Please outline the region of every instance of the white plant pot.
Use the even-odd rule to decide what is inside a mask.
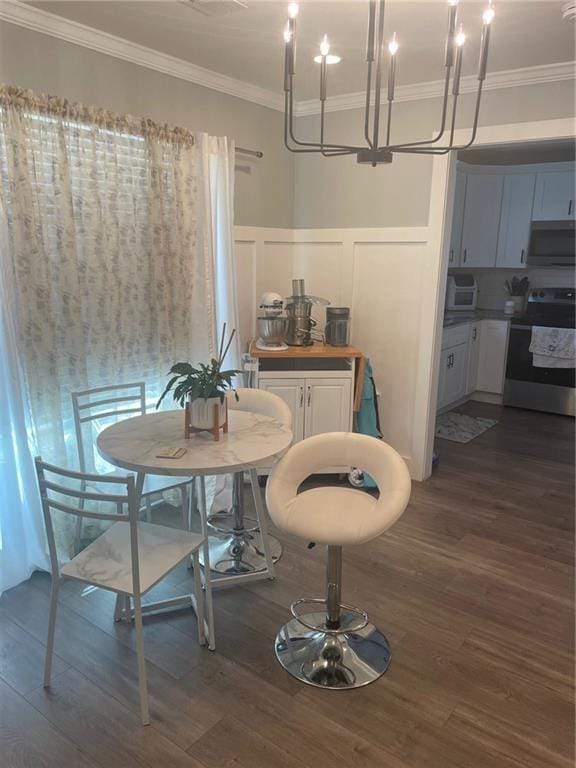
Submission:
[[[199,430],[213,430],[215,426],[222,427],[226,420],[226,399],[222,404],[219,397],[205,399],[201,398],[196,399],[190,403],[190,426]],[[215,410],[214,406],[217,406],[218,424],[214,424]]]
[[[514,314],[523,314],[525,307],[525,296],[512,296],[510,298],[513,303],[514,307]]]

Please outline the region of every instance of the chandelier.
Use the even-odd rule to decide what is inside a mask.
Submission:
[[[294,128],[294,86],[296,55],[296,24],[299,8],[298,3],[292,1],[288,7],[288,21],[284,31],[285,51],[284,89],[285,93],[284,126],[284,140],[287,148],[294,153],[318,153],[328,157],[355,154],[359,163],[375,166],[392,162],[393,154],[444,154],[454,150],[464,150],[472,145],[476,137],[483,84],[486,76],[491,24],[495,15],[491,0],[482,15],[482,35],[477,76],[478,82],[471,135],[467,143],[456,146],[454,139],[464,46],[466,38],[462,25],[457,23],[458,0],[448,0],[448,24],[444,57],[445,71],[441,119],[438,133],[430,140],[391,144],[392,113],[395,96],[395,84],[399,44],[395,33],[385,51],[384,30],[385,0],[369,0],[366,58],[367,67],[364,127],[364,137],[360,146],[330,143],[325,140],[325,114],[327,91],[327,66],[339,62],[340,58],[330,53],[330,43],[326,35],[321,39],[319,55],[313,60],[320,64],[320,117],[319,140],[315,142],[297,140]],[[383,79],[385,61],[387,65],[385,144],[380,144],[381,112],[384,106]]]

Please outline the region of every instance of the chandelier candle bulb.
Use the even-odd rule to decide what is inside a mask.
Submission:
[[[459,95],[463,53],[463,47],[465,40],[465,35],[463,31],[462,24],[458,33],[455,39],[456,51],[456,55],[452,93],[455,96]]]
[[[458,2],[456,1],[449,0],[448,29],[445,52],[445,67],[451,67],[453,63],[453,57],[454,53],[453,46],[453,41],[456,28],[457,14],[457,8]]]
[[[298,14],[299,10],[299,8],[298,3],[294,2],[291,2],[288,6],[288,15],[290,20],[295,20]]]
[[[376,0],[370,0],[369,7],[369,16],[366,51],[366,62],[374,62],[375,58],[375,35],[374,37],[375,27]]]
[[[490,37],[491,23],[494,20],[495,12],[491,2],[489,6],[484,12],[482,17],[484,22],[483,29],[479,62],[478,79],[479,81],[483,81],[486,77],[487,63]]]

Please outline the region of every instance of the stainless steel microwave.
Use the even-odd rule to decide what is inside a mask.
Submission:
[[[541,221],[532,223],[527,261],[528,266],[550,267],[573,266],[575,262],[575,220],[566,220],[564,221]]]

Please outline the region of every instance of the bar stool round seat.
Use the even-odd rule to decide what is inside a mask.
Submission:
[[[379,536],[400,518],[410,498],[411,482],[405,462],[392,447],[375,438],[353,433],[327,433],[307,439],[290,448],[273,470],[267,485],[267,505],[272,520],[279,529],[306,541],[328,546],[326,598],[302,598],[291,605],[293,619],[283,626],[276,637],[275,650],[278,660],[290,674],[309,685],[333,689],[357,688],[373,682],[385,672],[391,661],[391,649],[385,635],[372,624],[363,610],[341,602],[342,574],[342,546],[363,544]],[[379,493],[378,498],[361,490],[342,487],[320,487],[298,493],[298,488],[307,477],[328,466],[356,466],[369,473],[375,480]]]

